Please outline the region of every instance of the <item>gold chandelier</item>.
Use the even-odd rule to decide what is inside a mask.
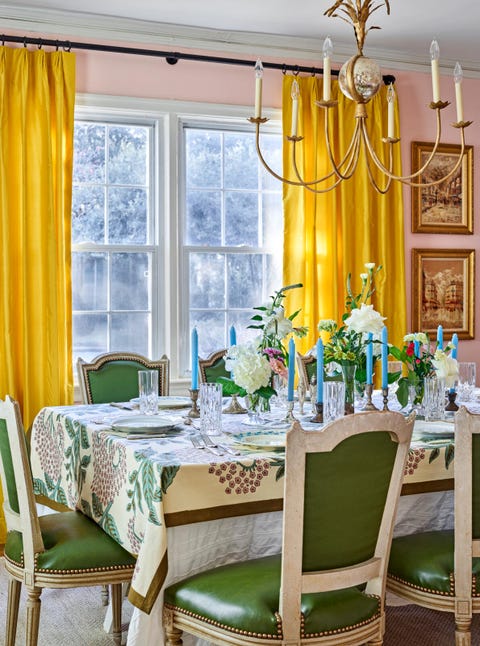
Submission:
[[[296,179],[288,179],[279,175],[269,167],[260,149],[260,126],[268,120],[262,117],[262,87],[263,67],[261,61],[257,61],[255,68],[256,81],[255,88],[255,116],[248,120],[256,126],[256,147],[259,158],[268,172],[284,183],[303,187],[315,193],[324,193],[333,189],[343,181],[352,177],[357,167],[361,148],[364,152],[369,180],[377,192],[384,194],[390,189],[392,179],[411,186],[424,187],[439,184],[452,176],[457,170],[462,162],[465,146],[464,130],[472,121],[464,121],[462,91],[461,87],[463,75],[460,63],[456,64],[454,72],[457,122],[451,125],[460,130],[461,148],[456,164],[442,178],[427,182],[421,182],[417,179],[426,171],[436,153],[441,139],[441,110],[448,106],[449,102],[440,100],[439,49],[437,41],[433,40],[430,49],[433,97],[429,107],[436,112],[436,138],[432,151],[421,168],[409,175],[400,176],[393,173],[393,146],[401,140],[395,136],[394,123],[394,109],[395,93],[393,84],[389,85],[387,93],[387,137],[381,139],[387,146],[388,168],[379,158],[368,136],[366,125],[366,105],[381,87],[382,77],[378,63],[362,54],[365,38],[370,29],[380,29],[376,26],[366,27],[370,15],[384,5],[389,16],[390,12],[389,0],[382,0],[376,4],[371,0],[338,0],[323,14],[329,17],[338,17],[353,26],[358,52],[341,67],[338,77],[339,86],[342,93],[356,104],[355,115],[356,122],[352,138],[342,159],[336,162],[333,156],[328,123],[328,112],[336,106],[338,102],[331,99],[331,64],[332,42],[328,36],[323,44],[323,99],[314,103],[324,109],[326,151],[332,170],[323,177],[308,180],[302,177],[297,164],[297,144],[303,140],[297,133],[299,88],[296,78],[292,85],[292,117],[291,134],[285,138],[292,144],[292,163]],[[386,181],[382,187],[376,180],[373,171],[374,166],[381,171]],[[320,186],[325,182],[329,182],[327,187]]]

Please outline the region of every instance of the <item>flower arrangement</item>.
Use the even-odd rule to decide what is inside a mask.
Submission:
[[[294,327],[293,322],[299,313],[299,310],[286,317],[283,302],[287,291],[304,286],[300,283],[283,287],[270,296],[271,303],[253,308],[257,312],[251,317],[252,323],[248,328],[262,331],[257,339],[249,343],[235,345],[229,348],[225,357],[225,368],[233,374],[231,379],[222,377],[217,380],[222,383],[225,394],[236,394],[240,396],[249,396],[251,402],[255,404],[261,398],[268,400],[276,393],[272,384],[272,375],[278,375],[287,378],[288,354],[283,341],[291,334],[301,338],[307,334],[307,327]]]
[[[342,316],[342,321],[340,325],[332,319],[321,320],[318,326],[319,331],[329,333],[330,337],[324,348],[324,360],[326,364],[333,362],[342,364],[346,362],[356,364],[357,380],[365,381],[366,373],[366,346],[368,342],[368,332],[373,334],[374,349],[373,353],[375,358],[379,357],[381,347],[378,342],[385,319],[369,302],[375,290],[375,278],[382,266],[375,267],[375,263],[365,263],[366,272],[360,274],[361,284],[361,291],[355,295],[352,290],[350,272],[347,277],[346,286],[347,294],[345,303],[346,311]]]
[[[406,369],[407,375],[402,377],[398,372],[398,387],[396,392],[397,398],[402,407],[407,405],[409,397],[409,387],[415,387],[414,405],[421,403],[423,398],[423,381],[425,377],[436,375],[444,380],[447,388],[453,387],[458,375],[458,362],[450,354],[454,346],[449,342],[444,350],[437,346],[433,349],[428,335],[422,332],[417,332],[404,335],[404,345],[401,349],[391,345],[390,351],[391,355],[403,363]]]

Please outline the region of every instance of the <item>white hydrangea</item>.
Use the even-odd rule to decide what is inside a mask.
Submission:
[[[272,375],[272,372],[268,357],[260,353],[258,347],[251,343],[249,344],[238,345],[230,347],[225,358],[225,364],[226,370],[233,373],[235,383],[242,388],[244,388],[247,394],[252,394],[260,388],[268,386]]]
[[[350,316],[345,321],[345,325],[350,329],[358,333],[365,333],[380,334],[384,324],[383,322],[386,317],[382,317],[379,312],[373,309],[373,305],[368,305],[362,303],[361,307],[352,310]]]

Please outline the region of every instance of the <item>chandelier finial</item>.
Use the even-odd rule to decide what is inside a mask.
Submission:
[[[377,26],[372,26],[367,29],[366,24],[371,14],[382,6],[386,6],[387,14],[391,13],[388,0],[383,0],[374,5],[374,0],[338,0],[323,14],[329,17],[338,17],[353,26],[359,54],[363,56],[363,48],[365,39],[367,34],[370,29],[381,29]],[[342,13],[337,13],[338,9]]]

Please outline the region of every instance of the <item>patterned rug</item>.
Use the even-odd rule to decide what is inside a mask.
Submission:
[[[42,604],[39,639],[39,646],[112,646],[113,642],[110,636],[103,631],[103,621],[105,614],[105,609],[101,604],[100,588],[80,588],[61,590],[44,590],[41,597]],[[388,606],[384,646],[453,646],[455,642],[453,616],[448,613],[437,612],[410,605],[405,606]],[[0,644],[4,644],[5,617],[7,602],[7,576],[4,570],[3,559],[0,557]],[[22,594],[17,635],[17,644],[24,644],[25,594]],[[475,616],[472,625],[472,646],[480,646],[480,616]],[[128,622],[132,609],[130,603],[124,602],[123,620]],[[125,631],[122,639],[127,640]]]

